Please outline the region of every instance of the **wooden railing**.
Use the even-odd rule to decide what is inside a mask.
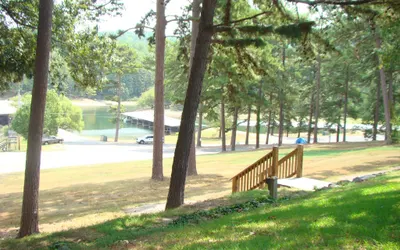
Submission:
[[[296,149],[291,152],[278,161],[278,169],[276,175],[280,179],[293,177],[294,176],[298,177],[298,178],[302,176],[303,162],[303,146],[299,145]]]
[[[278,161],[279,153],[279,147],[273,147],[273,150],[257,161],[236,175],[232,179],[232,193],[252,190],[258,188],[263,188],[265,184],[268,177],[276,176],[279,178],[289,178],[294,176],[298,177],[302,177],[303,159],[303,146],[299,145],[296,149]]]

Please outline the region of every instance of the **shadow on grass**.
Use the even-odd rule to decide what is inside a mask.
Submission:
[[[311,194],[308,200],[290,202],[288,205],[273,209],[269,207],[245,214],[237,214],[211,222],[206,226],[197,229],[193,227],[185,231],[187,238],[192,238],[198,242],[186,244],[179,242],[185,249],[303,249],[307,248],[320,249],[363,249],[367,248],[389,249],[397,249],[400,245],[400,197],[399,186],[389,182],[392,178],[388,177],[383,183],[366,183],[355,185],[353,189],[342,188]],[[204,237],[207,231],[211,232],[208,237]],[[389,185],[382,189],[380,185]]]
[[[50,223],[54,224],[79,218],[88,215],[98,214],[110,212],[123,212],[123,209],[148,203],[161,202],[165,202],[167,197],[169,185],[169,178],[165,178],[163,182],[158,182],[145,178],[133,179],[116,181],[99,184],[85,184],[40,191],[40,202],[39,206],[40,222],[42,224]],[[228,179],[220,175],[212,175],[211,174],[191,177],[187,178],[186,197],[198,196],[221,192],[221,190],[227,190],[227,187],[220,188],[225,185],[231,185]],[[1,204],[0,205],[0,236],[5,234],[8,229],[19,225],[20,213],[22,202],[22,193],[11,193],[4,195],[0,195]]]
[[[306,178],[307,177],[313,178],[321,180],[325,180],[331,177],[337,176],[341,176],[345,177],[347,176],[343,176],[345,171],[354,175],[362,175],[362,173],[373,172],[386,169],[400,165],[400,156],[392,156],[387,158],[383,161],[374,161],[366,162],[360,165],[356,165],[352,166],[339,168],[330,170],[320,170],[316,169],[311,173],[307,174]]]
[[[70,249],[166,249],[170,248],[185,249],[303,249],[307,248],[320,249],[362,249],[367,248],[394,249],[400,245],[400,194],[399,177],[387,176],[359,184],[355,184],[326,191],[315,192],[306,196],[306,199],[295,199],[264,207],[247,212],[237,213],[203,223],[181,227],[165,227],[158,215],[149,215],[121,218],[97,225],[48,235],[41,235],[19,240],[5,240],[3,246],[8,249],[43,248],[56,243],[67,244]],[[129,243],[120,245],[122,240]]]

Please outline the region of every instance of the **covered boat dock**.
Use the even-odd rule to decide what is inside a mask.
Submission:
[[[136,126],[145,128],[151,130],[153,130],[154,124],[154,111],[137,111],[133,112],[126,112],[121,114],[126,117],[124,119],[125,123],[130,123],[136,125]],[[164,120],[165,134],[169,134],[179,132],[180,122],[182,122],[178,119],[173,118],[165,116],[164,115]]]

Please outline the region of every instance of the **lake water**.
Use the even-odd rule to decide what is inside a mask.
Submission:
[[[115,137],[115,125],[109,120],[112,119],[112,115],[108,111],[110,107],[106,106],[104,107],[82,107],[83,116],[84,124],[84,129],[80,133],[80,135],[94,137],[104,135],[110,137]],[[136,127],[135,125],[126,123],[122,123],[122,127],[119,132],[120,138],[133,138],[144,135],[148,134],[152,134],[153,131],[142,128]],[[134,107],[125,106],[125,112],[134,111]]]

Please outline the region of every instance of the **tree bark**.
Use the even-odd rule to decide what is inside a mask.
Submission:
[[[339,112],[339,115],[337,125],[337,131],[336,131],[337,133],[336,138],[336,142],[339,142],[340,140],[340,124],[341,116]]]
[[[236,107],[234,109],[233,124],[231,140],[231,151],[235,151],[236,147],[236,139],[237,129],[238,115],[239,109],[240,108]]]
[[[285,85],[285,72],[282,72],[282,82],[280,87],[279,88],[279,126],[278,145],[281,146],[282,144],[283,139],[284,119],[284,112],[283,114],[284,108],[284,96],[283,85]],[[284,70],[285,70],[286,50],[285,44],[283,44],[282,51],[282,65]]]
[[[202,128],[203,116],[203,106],[200,102],[199,113],[199,124],[198,128],[197,143],[197,147],[201,147],[202,146],[201,141]]]
[[[269,101],[270,99],[269,105],[268,122],[266,136],[266,145],[270,144],[269,143],[269,136],[271,127],[272,111],[272,92],[270,95]]]
[[[319,104],[320,94],[321,76],[321,60],[320,55],[317,55],[317,62],[316,81],[316,89],[315,108],[315,117],[314,134],[313,143],[317,143],[318,141],[318,128],[319,110]]]
[[[248,110],[247,125],[246,130],[246,134],[245,145],[249,145],[249,139],[250,125],[251,109],[251,105],[249,105]]]
[[[118,74],[117,84],[118,84],[117,88],[118,102],[117,110],[116,125],[116,130],[115,135],[114,142],[118,142],[119,132],[120,127],[120,123],[121,105],[121,76],[122,75]]]
[[[266,145],[269,144],[269,138],[271,126],[271,120],[272,112],[270,109],[268,116],[268,122],[266,136],[266,141],[265,143]]]
[[[285,121],[287,122],[286,126],[287,124],[286,129],[286,137],[289,137],[289,129],[290,131],[289,121]]]
[[[346,70],[345,90],[344,101],[344,109],[343,113],[344,119],[343,138],[343,142],[346,142],[347,124],[348,103],[349,82],[350,71],[349,67],[351,66],[347,65]]]
[[[38,213],[39,209],[38,205],[39,195],[40,170],[41,154],[41,149],[44,121],[47,88],[48,82],[49,60],[49,55],[51,48],[51,34],[52,22],[53,0],[40,0],[39,5],[39,19],[36,51],[34,83],[32,91],[32,97],[28,137],[28,141],[26,159],[26,164],[23,197],[20,229],[18,235],[21,238],[39,232],[38,223]]]
[[[261,120],[260,116],[262,101],[262,90],[263,82],[261,79],[260,82],[258,93],[258,101],[257,110],[256,132],[256,144],[255,148],[258,149],[260,146],[260,136]]]
[[[393,80],[393,72],[392,68],[390,68],[387,73],[388,78],[387,83],[388,81],[388,97],[390,113],[390,117],[391,119],[393,118],[395,114],[394,115],[395,107],[394,99]],[[392,131],[392,124],[390,124],[390,131]]]
[[[310,143],[311,141],[312,125],[312,121],[314,110],[313,104],[314,102],[314,94],[313,91],[311,95],[310,106],[309,121],[308,125],[308,129],[307,142]]]
[[[271,133],[270,135],[274,135],[275,126],[276,124],[275,125],[275,120],[272,120]],[[272,117],[276,116],[274,115],[276,114],[272,114]]]
[[[386,138],[386,144],[392,144],[391,131],[391,121],[390,110],[388,94],[387,87],[385,71],[382,61],[378,53],[377,57],[378,59],[378,65],[380,77],[381,90],[383,98],[384,109],[385,119],[385,124],[386,128],[385,132]],[[375,38],[376,48],[379,52],[381,49],[382,40],[377,30],[376,24],[372,22],[372,30]]]
[[[278,141],[278,145],[281,146],[282,144],[283,138],[284,116],[283,109],[284,109],[283,92],[284,91],[280,90],[279,99],[279,130]]]
[[[226,142],[225,125],[225,104],[223,95],[223,91],[222,90],[221,101],[221,119],[221,126],[220,130],[221,132],[222,148],[222,152],[225,152],[226,150]]]
[[[299,122],[298,131],[298,136],[296,137],[300,138],[301,134],[301,128],[303,124],[303,118],[301,118]]]
[[[155,180],[162,181],[164,176],[163,175],[163,151],[164,123],[164,71],[165,49],[165,30],[166,26],[165,11],[165,0],[157,0],[157,4],[156,39],[156,65],[155,88],[154,129],[153,152],[153,156],[152,179]]]
[[[190,150],[189,159],[188,173],[186,173],[190,176],[195,175],[197,175],[196,156],[196,152],[195,129],[193,132],[193,138]],[[191,45],[191,49],[190,68],[192,67],[194,54],[199,27],[199,25],[198,20],[192,20],[192,28]],[[192,10],[192,17],[197,19],[200,15],[200,11],[201,11],[200,5],[201,1],[199,0],[195,0],[193,1]],[[199,132],[201,135],[201,128],[199,128]],[[195,126],[195,120],[194,122],[194,128]]]
[[[216,0],[204,0],[200,21],[199,30],[193,62],[191,70],[187,92],[183,109],[181,123],[173,161],[171,178],[169,191],[166,205],[166,209],[171,209],[181,206],[184,202],[184,193],[190,146],[193,140],[194,122],[196,118],[196,114],[200,99],[204,75],[206,70],[208,53],[213,33],[213,20],[216,3]]]
[[[373,128],[372,135],[372,140],[375,141],[377,140],[378,129],[379,117],[380,99],[380,84],[379,75],[379,71],[376,71],[377,75],[377,81],[376,92],[376,96],[374,118]],[[376,57],[378,63],[378,59],[376,55]]]

